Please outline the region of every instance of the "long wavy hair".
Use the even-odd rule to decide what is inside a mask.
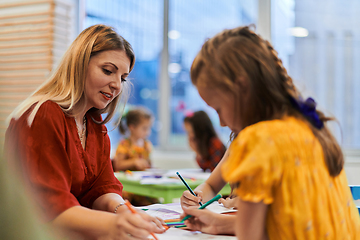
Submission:
[[[293,116],[307,123],[319,141],[322,147],[327,167],[331,176],[337,176],[342,170],[344,163],[344,159],[342,151],[338,143],[325,124],[327,121],[335,119],[326,116],[319,110],[316,111],[320,119],[324,123],[324,127],[318,129],[293,106],[290,99],[300,100],[301,96],[287,72],[272,45],[268,42],[252,31],[249,27],[245,26],[223,31],[205,42],[202,48],[196,57],[191,67],[191,78],[194,85],[217,88],[228,92],[234,94],[234,99],[239,99],[237,110],[245,127],[256,123],[260,121],[282,118],[286,116]],[[236,91],[239,78],[244,78],[249,86],[251,107],[241,99],[241,94]]]
[[[120,50],[125,52],[130,61],[130,71],[134,68],[135,58],[134,52],[130,44],[111,27],[99,24],[91,26],[82,31],[74,41],[65,53],[58,66],[47,80],[15,109],[8,118],[8,122],[13,118],[17,119],[23,115],[28,109],[34,106],[27,120],[29,125],[31,125],[40,106],[45,102],[50,100],[58,104],[67,115],[74,116],[83,110],[85,106],[81,103],[84,100],[85,80],[90,58],[101,52],[109,50]],[[130,86],[125,82],[120,94],[109,104],[103,109],[89,109],[97,114],[108,113],[105,119],[100,122],[93,120],[99,124],[107,123],[111,119],[115,113],[120,100],[125,103],[128,99]]]

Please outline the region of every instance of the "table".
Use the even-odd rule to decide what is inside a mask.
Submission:
[[[152,184],[148,185],[141,184],[139,180],[134,180],[127,178],[126,174],[122,172],[115,172],[115,175],[119,181],[123,184],[123,190],[132,193],[144,196],[159,198],[161,203],[171,203],[180,198],[185,190],[187,190],[183,183],[179,179],[179,183],[156,184]],[[186,182],[193,190],[199,185],[205,181],[203,180],[190,180]],[[219,193],[223,195],[228,195],[232,192],[229,184],[227,184]]]

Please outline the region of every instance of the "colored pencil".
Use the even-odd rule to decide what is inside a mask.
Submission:
[[[182,177],[179,172],[176,172],[176,173],[181,180],[184,184],[188,190],[189,190],[192,195],[197,196],[186,182]],[[200,201],[199,204],[201,207],[203,205]]]

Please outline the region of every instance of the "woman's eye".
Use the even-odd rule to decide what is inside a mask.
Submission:
[[[126,82],[127,80],[125,78],[121,78],[122,83],[123,82]]]
[[[104,68],[103,71],[106,75],[110,75],[112,72],[109,70]]]

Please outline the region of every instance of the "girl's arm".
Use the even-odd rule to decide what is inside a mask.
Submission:
[[[198,202],[200,201],[204,201],[205,202],[213,198],[226,184],[226,183],[222,177],[221,172],[221,167],[223,163],[228,157],[228,150],[227,150],[224,155],[222,159],[214,170],[206,181],[194,189],[194,192],[200,197],[196,197],[192,195],[189,191],[185,191],[182,196],[181,199],[181,205],[184,206],[190,206],[194,205],[199,206]]]
[[[268,205],[267,205],[262,202],[256,203],[243,201],[239,198],[235,198],[237,199],[237,209],[238,209],[236,217],[235,230],[236,235],[238,239],[266,240],[268,239],[265,226],[266,224],[266,217]]]
[[[115,157],[113,161],[114,165],[114,171],[136,170],[144,170],[149,167],[150,167],[148,161],[144,159],[126,159],[126,155],[121,153],[118,153]]]

